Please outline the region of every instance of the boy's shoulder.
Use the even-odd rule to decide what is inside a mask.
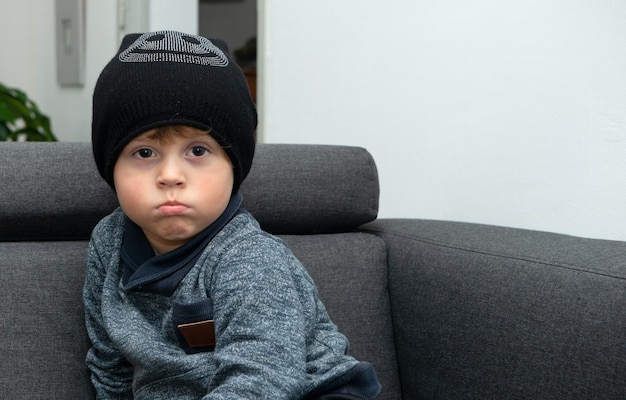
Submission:
[[[119,206],[118,208],[111,213],[100,220],[93,230],[91,236],[92,241],[100,241],[111,242],[114,237],[120,236],[123,232],[124,221],[125,215]]]
[[[242,211],[225,226],[215,239],[211,246],[213,251],[219,253],[218,258],[230,265],[238,264],[243,259],[245,264],[254,263],[256,271],[262,271],[264,266],[269,266],[276,270],[295,271],[294,264],[300,263],[282,239],[262,229],[256,219],[246,211]]]
[[[281,239],[263,230],[257,220],[247,211],[242,209],[222,230],[219,235],[221,236],[220,240],[224,242],[226,246],[231,247],[235,246],[240,247],[257,246],[262,244],[266,244],[274,246],[285,244]]]

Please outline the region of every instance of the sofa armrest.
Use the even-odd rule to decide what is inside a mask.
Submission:
[[[388,248],[389,280],[394,328],[403,398],[489,399],[512,398],[569,399],[599,398],[623,400],[626,390],[626,242],[595,240],[542,232],[466,223],[404,219],[400,220],[381,220],[365,225],[364,229],[383,238]]]

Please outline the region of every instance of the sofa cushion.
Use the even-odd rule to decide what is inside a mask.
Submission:
[[[89,345],[84,328],[83,306],[81,294],[84,275],[87,243],[82,241],[70,242],[5,242],[0,244],[0,289],[4,294],[4,301],[0,303],[0,326],[7,340],[1,342],[0,385],[6,398],[17,399],[48,398],[52,399],[93,398],[84,358]],[[385,245],[377,236],[361,233],[346,233],[329,235],[291,235],[282,237],[306,267],[318,286],[321,298],[333,320],[351,341],[350,353],[362,360],[372,362],[383,385],[383,392],[380,399],[400,399],[400,394],[389,304]],[[75,384],[67,385],[68,380]]]
[[[11,243],[0,243],[0,290],[2,297],[0,304],[0,330],[4,336],[0,343],[0,377],[1,397],[14,400],[46,399],[59,400],[93,398],[85,360],[88,343],[84,325],[82,289],[87,248],[87,242]]]
[[[339,146],[259,144],[251,172],[241,188],[245,207],[258,219],[263,228],[273,233],[313,233],[349,230],[376,218],[379,192],[377,170],[371,155],[363,148]],[[0,180],[3,188],[0,192],[0,241],[41,240],[87,240],[96,223],[116,207],[117,202],[113,192],[99,176],[92,158],[90,143],[18,143],[0,142],[0,158],[4,166],[0,169]]]
[[[379,400],[401,399],[395,349],[393,338],[388,291],[386,252],[385,244],[377,236],[361,233],[345,233],[332,235],[282,236],[297,257],[301,260],[318,286],[320,296],[333,320],[350,341],[350,354],[363,361],[372,362],[383,387]]]
[[[114,209],[117,204],[114,194],[99,176],[92,158],[90,145],[86,143],[26,143],[0,142],[0,159],[2,163],[0,170],[0,181],[3,188],[0,193],[0,241],[41,240],[87,240],[96,223],[105,215]]]
[[[372,221],[376,218],[378,210],[379,190],[377,170],[372,156],[363,148],[343,146],[267,144],[257,146],[257,152],[250,174],[240,189],[244,199],[243,207],[248,209],[259,221],[262,227],[269,232],[294,234],[338,232],[353,229],[364,223]]]
[[[389,274],[399,367],[404,396],[408,398],[483,399],[519,398],[524,399],[623,399],[625,394],[626,352],[626,243],[589,239],[542,232],[465,223],[421,220],[379,220],[366,226],[367,230],[381,236],[389,248]]]

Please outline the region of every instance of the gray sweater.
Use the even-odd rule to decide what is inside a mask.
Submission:
[[[360,363],[346,354],[348,342],[331,321],[318,296],[316,287],[304,268],[280,239],[262,231],[252,216],[245,212],[238,214],[217,234],[185,277],[171,297],[151,293],[123,291],[121,281],[120,250],[124,226],[124,213],[118,209],[100,222],[94,230],[90,244],[84,294],[87,330],[93,344],[86,358],[98,399],[299,399],[348,375]],[[207,310],[201,306],[211,300],[216,343],[213,347],[194,352],[185,351],[177,331],[178,322],[187,318],[193,323],[193,310]]]

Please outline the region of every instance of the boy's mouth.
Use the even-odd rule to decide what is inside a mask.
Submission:
[[[190,209],[187,205],[177,202],[173,201],[169,201],[164,203],[157,207],[157,210],[166,215],[178,215],[185,212]]]

